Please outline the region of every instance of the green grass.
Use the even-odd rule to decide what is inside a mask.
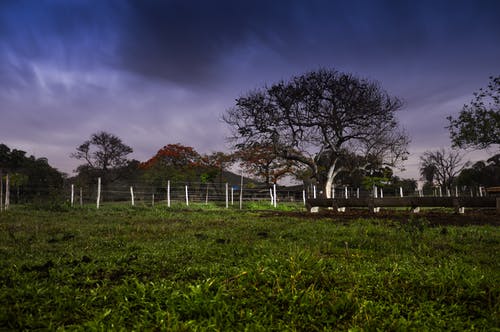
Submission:
[[[313,220],[248,209],[241,211],[214,206],[182,208],[110,206],[100,209],[59,207],[52,212],[19,207],[0,214],[0,329],[32,330],[36,329],[101,330],[226,330],[243,331],[296,330],[300,331],[331,330],[416,330],[499,330],[500,262],[497,258],[500,251],[500,230],[492,226],[441,227],[431,228],[425,220],[417,218],[403,224],[388,220],[359,220],[349,223],[341,223],[331,219]]]

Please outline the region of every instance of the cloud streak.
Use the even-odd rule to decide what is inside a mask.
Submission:
[[[114,1],[5,0],[0,3],[0,110],[1,114],[0,133],[3,142],[30,152],[36,147],[37,155],[46,157],[67,173],[76,167],[68,155],[95,131],[109,130],[135,149],[134,157],[142,160],[150,157],[160,146],[180,142],[206,152],[223,149],[227,128],[218,120],[222,112],[233,104],[235,98],[249,90],[320,67],[334,68],[379,81],[384,88],[406,101],[406,108],[401,114],[401,121],[413,137],[412,151],[449,145],[444,127],[446,116],[458,111],[477,89],[486,84],[488,76],[499,73],[500,2],[496,1],[361,1],[337,2],[322,0],[307,1],[291,0],[237,2],[233,1]]]

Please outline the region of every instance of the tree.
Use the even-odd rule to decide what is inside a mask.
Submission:
[[[122,142],[121,139],[114,135],[106,132],[99,132],[91,135],[91,138],[76,148],[76,152],[71,154],[71,157],[80,160],[84,160],[87,164],[80,165],[77,170],[80,173],[90,174],[94,177],[101,177],[104,184],[114,181],[120,177],[120,170],[127,167],[129,161],[126,156],[134,151],[132,148]]]
[[[10,182],[11,186],[16,189],[16,196],[18,203],[21,199],[30,200],[35,197],[46,198],[58,192],[62,188],[63,182],[63,174],[49,165],[47,158],[36,158],[33,156],[27,156],[25,151],[15,149],[11,149],[4,144],[0,144],[0,177],[9,173]]]
[[[330,197],[333,181],[341,172],[346,170],[343,160],[346,155],[353,154],[364,158],[358,167],[363,168],[372,163],[394,166],[406,158],[409,139],[399,127],[395,114],[403,105],[399,99],[390,96],[376,83],[333,70],[320,70],[295,77],[249,93],[238,98],[235,106],[226,111],[222,119],[232,128],[232,139],[237,149],[246,149],[259,144],[272,147],[277,156],[302,166],[305,172],[324,189],[324,195]]]
[[[240,165],[244,170],[262,180],[268,185],[271,183],[277,183],[277,181],[285,176],[293,173],[295,168],[293,162],[280,157],[270,145],[257,144],[245,149],[241,149],[236,152],[236,156],[240,161]]]
[[[468,163],[463,163],[463,159],[458,151],[448,151],[444,149],[440,149],[435,151],[426,151],[420,158],[421,161],[420,166],[420,173],[425,180],[430,184],[436,184],[443,188],[451,190],[452,185],[456,177]]]
[[[145,170],[145,177],[147,181],[158,186],[165,186],[167,180],[178,181],[191,181],[196,180],[197,171],[196,170],[201,164],[201,157],[199,153],[194,150],[194,148],[178,144],[169,144],[160,149],[155,155],[147,161],[141,164],[141,168]]]
[[[449,124],[448,129],[449,129],[453,147],[466,148],[486,149],[491,146],[500,144],[500,76],[495,77],[490,77],[490,81],[486,89],[481,88],[479,91],[474,93],[474,98],[469,105],[464,105],[458,117],[454,118],[451,116],[447,117]]]
[[[472,167],[463,169],[457,179],[457,184],[461,186],[476,187],[483,186],[487,187],[492,186],[496,186],[500,185],[500,154],[498,154],[485,161],[479,161],[473,164]]]

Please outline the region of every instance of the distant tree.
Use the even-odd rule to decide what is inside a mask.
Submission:
[[[245,171],[263,181],[268,185],[272,183],[276,183],[285,176],[293,173],[296,168],[294,162],[280,157],[275,151],[273,146],[268,145],[256,144],[247,148],[236,151],[235,155],[240,161],[240,165]]]
[[[449,124],[448,128],[450,132],[450,136],[454,147],[484,149],[494,145],[500,145],[500,76],[495,77],[490,77],[490,81],[486,89],[481,88],[479,91],[474,93],[474,98],[469,105],[464,105],[458,117],[455,118],[451,116],[447,117]]]
[[[333,70],[319,70],[276,83],[269,87],[253,91],[237,99],[235,107],[226,111],[222,119],[233,129],[232,139],[237,149],[247,149],[257,144],[272,146],[276,155],[304,167],[303,173],[316,180],[324,189],[324,194],[329,197],[335,178],[346,169],[341,161],[347,152],[366,158],[366,163],[360,163],[360,167],[367,166],[369,160],[381,164],[394,166],[406,157],[409,139],[405,133],[399,129],[395,114],[403,105],[399,99],[390,96],[375,83]]]
[[[129,161],[126,156],[134,151],[132,148],[122,142],[121,139],[114,135],[106,132],[99,132],[91,135],[91,138],[76,148],[76,152],[71,154],[72,158],[85,161],[85,164],[78,166],[77,173],[84,173],[93,178],[101,176],[103,183],[113,182],[121,176],[120,171],[128,165]]]
[[[214,152],[210,154],[204,155],[201,157],[202,174],[200,175],[202,179],[202,183],[206,183],[210,182],[214,184],[218,177],[218,189],[222,191],[223,183],[227,182],[224,178],[224,172],[234,163],[235,159],[235,155],[231,153],[225,153],[220,151],[218,152]]]
[[[451,189],[453,182],[462,169],[468,165],[468,163],[464,163],[462,157],[458,151],[448,151],[444,149],[440,149],[435,151],[426,151],[420,158],[420,173],[428,183],[436,184],[441,187],[447,189]]]
[[[63,174],[56,169],[50,166],[46,158],[36,158],[33,156],[27,156],[25,151],[15,149],[11,149],[4,144],[0,144],[0,174],[3,176],[9,174],[10,185],[15,189],[15,195],[13,196],[17,202],[21,200],[31,200],[35,197],[42,199],[55,195],[60,192],[63,184]]]
[[[482,186],[487,187],[500,185],[500,153],[490,158],[486,161],[479,161],[473,164],[470,168],[466,168],[461,171],[459,177],[458,175],[457,184],[461,186],[476,187]]]
[[[140,166],[145,172],[144,176],[147,181],[158,186],[165,186],[167,181],[178,181],[189,182],[197,180],[197,168],[202,164],[201,156],[194,148],[176,143],[178,144],[169,144],[160,149],[154,156]]]

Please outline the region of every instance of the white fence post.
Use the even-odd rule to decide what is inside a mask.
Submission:
[[[167,206],[169,207],[171,206],[170,193],[170,180],[168,180],[167,183]]]
[[[226,181],[225,188],[225,200],[226,210],[229,206],[228,201],[229,203],[228,193],[229,195],[228,190],[228,184]]]
[[[305,190],[302,191],[303,195],[302,194],[303,198],[303,203],[305,207],[306,204],[306,194]]]
[[[273,192],[272,188],[269,188],[270,197],[270,201],[271,205],[274,205],[274,201]]]
[[[344,188],[344,195],[347,200],[348,197],[348,189],[346,185]]]
[[[401,187],[399,187],[400,191],[400,197],[404,197],[403,192],[403,188]]]
[[[188,187],[189,186],[185,185],[185,192],[186,206],[189,206],[189,198],[188,191]]]
[[[101,187],[101,179],[102,178],[98,177],[98,182],[97,195],[97,199],[96,206],[98,210],[100,206]]]
[[[134,206],[135,206],[135,202],[134,197],[133,187],[131,185],[130,187],[131,201],[131,205]]]
[[[243,174],[241,174],[240,189],[240,210],[242,209],[243,199]]]
[[[233,207],[234,203],[234,188],[235,187],[231,186],[231,204]]]
[[[316,187],[314,184],[313,189],[313,198],[316,199]]]
[[[74,184],[71,184],[71,197],[70,201],[71,203],[71,207],[73,207],[74,203]]]
[[[275,209],[277,206],[277,199],[276,184],[273,184],[273,189],[274,193],[273,198],[274,198],[273,201],[273,205]]]

